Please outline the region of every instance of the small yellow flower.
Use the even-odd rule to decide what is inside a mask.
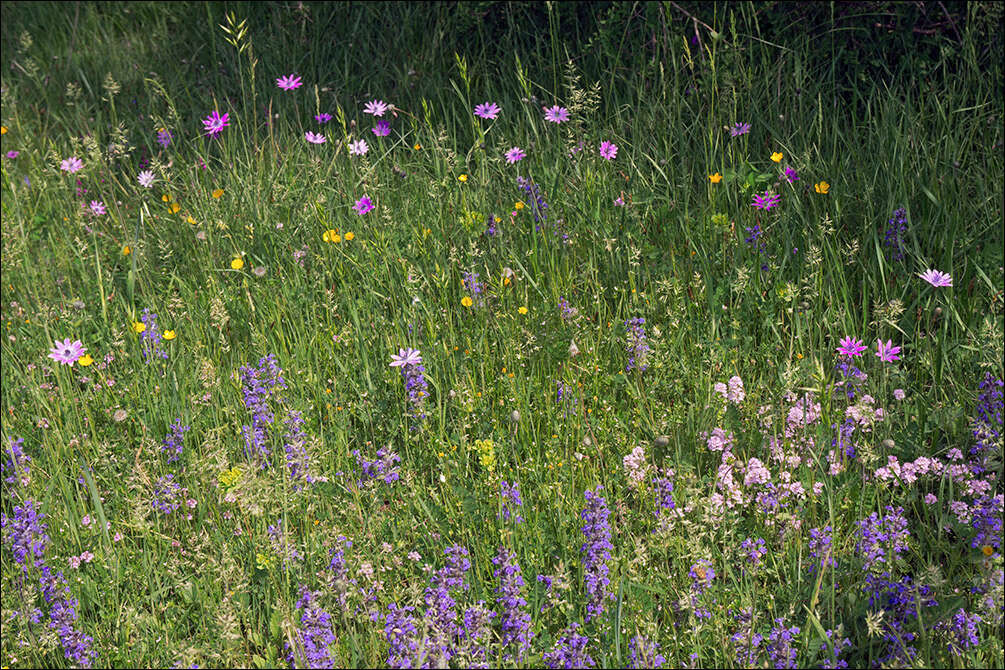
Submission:
[[[713,174],[708,175],[709,181],[714,184],[718,184],[723,178],[720,173],[717,172]]]
[[[982,553],[986,556],[990,556],[989,557],[993,554],[994,550],[992,546],[988,545],[984,545],[981,549]]]
[[[770,158],[774,162],[779,163],[783,158],[783,153],[779,152],[775,152],[773,153],[772,153]]]
[[[76,361],[80,366],[87,367],[93,364],[94,360],[89,354],[85,354]]]
[[[796,353],[796,357],[798,360],[802,360],[803,359],[803,355],[800,353]]]
[[[507,276],[503,278],[503,285],[508,287],[511,283],[511,278]]]
[[[192,225],[196,225],[196,220],[190,215],[189,214],[186,218],[186,222]]]
[[[122,255],[127,256],[132,252],[132,250],[130,246],[126,245],[122,248]]]
[[[178,213],[179,212],[181,208],[179,204],[175,202],[170,204],[169,208],[172,214]]]
[[[821,194],[826,194],[829,192],[830,184],[825,181],[822,181],[814,185],[816,193]]]
[[[514,208],[517,210],[521,210],[525,207],[525,203],[521,201],[519,201],[514,204]]]
[[[173,330],[167,330],[163,332],[163,339],[168,340],[172,340],[176,338],[176,332]]]
[[[329,229],[323,233],[322,237],[323,241],[330,243],[337,243],[341,242],[341,237],[334,229]]]
[[[146,325],[142,322],[133,322],[132,327],[135,333],[139,334],[145,331]]]
[[[345,234],[344,238],[346,241],[350,241],[354,239],[354,234],[351,230]]]
[[[422,149],[420,148],[422,148],[420,144],[418,143],[416,143],[413,147],[413,149],[417,151]]]
[[[244,265],[243,259],[239,257],[235,257],[230,263],[230,267],[234,270],[241,270]]]
[[[6,134],[8,132],[8,128],[5,126],[0,126],[0,135]]]
[[[223,194],[225,189],[219,188],[212,191],[212,197],[215,199],[219,199]]]
[[[471,307],[473,302],[472,299],[468,296],[464,296],[461,301],[462,306],[467,307]]]
[[[467,181],[468,177],[468,175],[466,174],[462,174],[458,176],[458,180],[462,182],[462,183]]]
[[[518,309],[518,313],[522,315],[526,315],[528,312],[528,308],[525,306],[520,306]]]
[[[168,194],[163,194],[162,197],[162,201],[166,202],[170,202],[172,199],[170,195]]]

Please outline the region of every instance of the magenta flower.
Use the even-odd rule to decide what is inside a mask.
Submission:
[[[403,367],[411,365],[416,365],[422,363],[421,355],[419,350],[409,348],[407,349],[399,349],[399,355],[392,355],[392,361],[390,364],[391,367]]]
[[[835,351],[839,354],[851,357],[856,356],[861,356],[866,349],[863,342],[851,336],[847,336],[840,341],[840,347]]]
[[[618,151],[618,146],[608,141],[603,141],[600,146],[599,151],[600,155],[607,160],[611,160],[615,158]]]
[[[881,361],[887,363],[900,360],[898,355],[901,351],[901,347],[892,345],[892,341],[890,339],[884,344],[882,340],[878,338],[877,343],[877,351],[875,355],[880,358]]]
[[[67,337],[63,342],[55,341],[54,345],[50,352],[49,357],[59,363],[72,366],[87,350],[79,340],[71,342]]]
[[[6,157],[9,159],[16,159],[19,155],[20,152],[16,150],[11,150],[6,153]]]
[[[373,100],[366,104],[363,112],[378,117],[380,117],[389,110],[392,106],[380,100]]]
[[[208,136],[213,137],[221,133],[223,129],[229,126],[229,113],[225,113],[221,116],[217,110],[213,110],[202,122]]]
[[[730,129],[731,137],[736,137],[744,135],[750,132],[751,126],[749,123],[745,123],[737,122]]]
[[[384,137],[389,135],[391,129],[389,121],[385,120],[379,120],[376,124],[372,131],[375,136],[380,137]]]
[[[784,167],[784,177],[790,185],[799,179],[797,172],[789,166]]]
[[[502,109],[494,102],[486,102],[476,106],[474,110],[474,114],[479,117],[485,119],[492,120],[496,119]]]
[[[953,285],[951,276],[947,273],[943,273],[937,270],[928,269],[924,272],[917,275],[934,287],[952,287]]]
[[[350,142],[349,149],[349,153],[352,155],[363,155],[367,153],[368,147],[365,141],[361,139],[356,141]]]
[[[508,163],[513,164],[523,159],[527,155],[518,147],[513,147],[505,153],[505,158]]]
[[[561,123],[569,119],[569,112],[566,108],[560,107],[556,105],[550,108],[543,107],[545,115],[545,120],[555,123]]]
[[[93,214],[97,216],[105,215],[106,211],[106,207],[102,201],[92,200],[90,203],[90,209]]]
[[[363,215],[374,209],[374,206],[371,199],[366,196],[362,196],[355,204],[353,208],[357,213],[359,215]]]
[[[83,168],[83,162],[78,158],[74,156],[63,160],[60,165],[61,170],[72,174]]]
[[[771,193],[770,191],[766,191],[763,195],[754,194],[753,199],[752,206],[760,210],[769,210],[780,204],[780,195]]]
[[[328,113],[320,113],[314,117],[317,123],[324,124],[332,120],[332,115]]]
[[[302,85],[301,77],[291,74],[284,77],[277,78],[276,81],[278,87],[283,90],[294,90],[298,88]]]
[[[324,135],[319,133],[314,133],[308,130],[305,134],[305,138],[309,143],[318,144],[322,144],[326,142],[326,139]]]
[[[144,170],[139,173],[137,178],[140,185],[146,188],[151,188],[155,180],[155,177],[152,171]]]

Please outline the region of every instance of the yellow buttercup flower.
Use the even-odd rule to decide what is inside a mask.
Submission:
[[[522,306],[518,308],[518,313],[522,315],[524,315],[528,313],[528,309],[526,306]]]
[[[132,252],[131,247],[127,245],[125,245],[122,249],[122,255],[127,256]]]
[[[215,199],[219,199],[224,193],[224,189],[220,188],[219,188],[212,191],[212,197]]]
[[[981,550],[984,555],[986,556],[990,556],[993,554],[994,550],[992,546],[988,545],[984,545]]]
[[[774,162],[779,163],[783,158],[783,153],[779,152],[775,152],[773,153],[772,153],[770,158]]]
[[[7,133],[8,132],[8,128],[5,126],[0,126],[0,135],[3,135]]]
[[[717,172],[708,176],[709,181],[714,184],[718,184],[722,180],[723,176]]]
[[[466,182],[468,178],[468,175],[466,174],[461,174],[460,176],[459,174],[458,180],[462,182]]]
[[[324,232],[322,236],[323,241],[330,243],[337,243],[341,242],[341,237],[334,229],[329,229]]]
[[[230,263],[230,267],[235,270],[241,270],[244,265],[243,259],[239,257],[235,257]]]
[[[166,202],[170,202],[172,199],[170,195],[168,194],[163,194],[162,197],[162,201]]]
[[[417,151],[422,149],[420,148],[422,148],[420,144],[418,143],[416,143],[413,147],[413,149]]]
[[[172,214],[178,213],[179,212],[181,208],[179,204],[175,202],[170,204],[169,208]]]
[[[521,201],[519,201],[514,204],[514,208],[517,210],[521,210],[525,207],[525,203]]]
[[[76,361],[80,366],[87,367],[93,364],[94,360],[89,354],[85,354]]]
[[[472,299],[468,296],[464,296],[461,301],[462,306],[466,307],[470,307],[473,303]]]
[[[163,332],[163,339],[168,340],[172,340],[176,338],[176,332],[173,330],[167,330]]]
[[[186,218],[186,222],[192,225],[196,225],[196,220],[190,215],[189,214]]]
[[[135,333],[139,334],[145,331],[146,325],[142,322],[133,322],[132,327]]]
[[[831,185],[825,181],[822,181],[814,185],[816,193],[821,194],[827,194]]]
[[[350,231],[345,234],[344,238],[346,241],[350,241],[355,238],[354,237],[354,232]]]

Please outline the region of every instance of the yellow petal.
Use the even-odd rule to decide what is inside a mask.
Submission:
[[[220,188],[216,189],[212,192],[212,196],[215,200],[216,199],[220,198],[223,194],[224,193],[224,189],[218,189]]]
[[[344,238],[346,241],[350,241],[355,238],[354,237],[354,233],[350,231],[345,234]]]
[[[87,367],[93,364],[94,360],[89,354],[85,354],[76,361],[80,366]]]
[[[177,333],[173,330],[166,330],[163,334],[163,338],[166,340],[171,340],[175,339]]]
[[[472,299],[468,296],[464,296],[461,301],[462,306],[466,307],[470,307],[472,304]]]
[[[783,158],[783,154],[780,152],[774,152],[771,156],[771,160],[776,163],[780,162]]]
[[[230,264],[231,268],[235,270],[239,270],[243,268],[244,262],[240,257],[233,259]]]
[[[135,333],[141,333],[145,331],[146,327],[145,323],[139,322],[133,322],[132,327]]]

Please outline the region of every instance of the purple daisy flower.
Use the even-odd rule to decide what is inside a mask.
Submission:
[[[770,191],[766,191],[763,195],[754,195],[751,205],[760,210],[769,210],[780,204],[780,195],[771,193]]]
[[[332,115],[328,113],[320,113],[314,117],[317,123],[321,124],[325,124],[332,120]]]
[[[881,361],[888,363],[900,360],[899,355],[901,347],[892,345],[892,341],[890,339],[884,344],[882,340],[878,338],[877,343],[877,351],[875,355],[880,358]]]
[[[513,147],[505,153],[505,158],[508,163],[513,164],[523,159],[527,155],[518,147]]]
[[[137,177],[139,184],[145,188],[151,188],[155,180],[155,176],[153,172],[148,170],[144,170],[139,173]]]
[[[928,269],[924,272],[917,275],[934,287],[952,287],[953,285],[951,276],[947,273],[943,273],[939,270]]]
[[[569,111],[565,108],[556,105],[550,108],[544,107],[543,108],[545,115],[545,120],[555,123],[561,123],[569,119]]]
[[[751,126],[749,123],[745,123],[737,122],[729,129],[730,131],[731,137],[736,137],[744,135],[750,132]]]
[[[61,170],[72,174],[83,168],[83,162],[75,156],[71,157],[63,160],[60,165]]]
[[[368,152],[368,147],[365,141],[361,139],[356,141],[350,142],[349,149],[349,153],[352,155],[364,155]]]
[[[322,144],[326,142],[326,139],[324,135],[319,133],[314,133],[308,130],[305,134],[305,138],[309,143],[316,144]]]
[[[854,356],[861,356],[863,352],[867,349],[862,341],[851,336],[847,336],[840,341],[840,347],[836,350],[838,354],[840,354],[851,357]]]
[[[391,367],[402,367],[410,365],[422,364],[421,354],[419,350],[409,348],[407,349],[399,349],[399,355],[392,355],[392,361],[390,364]]]
[[[501,109],[496,102],[486,102],[478,105],[474,108],[474,114],[482,119],[495,120],[501,111]]]
[[[62,342],[56,341],[48,356],[59,363],[72,366],[79,358],[83,356],[86,350],[81,341],[77,340],[72,342],[67,338]]]
[[[218,110],[214,110],[202,121],[208,136],[213,137],[221,133],[223,129],[229,126],[229,113],[219,114]]]
[[[376,124],[372,131],[375,136],[380,137],[384,137],[389,135],[391,129],[389,121],[385,120],[379,120]]]
[[[600,155],[607,160],[611,160],[615,158],[618,151],[618,146],[608,141],[603,141],[600,146],[599,151]]]
[[[283,90],[294,90],[302,86],[301,77],[291,74],[284,77],[280,77],[276,79],[276,83],[279,88]]]
[[[366,196],[362,196],[355,204],[353,208],[357,213],[359,215],[363,215],[374,209],[374,206],[371,199]]]
[[[92,213],[96,216],[100,216],[106,214],[106,207],[102,201],[92,200],[89,207]]]

